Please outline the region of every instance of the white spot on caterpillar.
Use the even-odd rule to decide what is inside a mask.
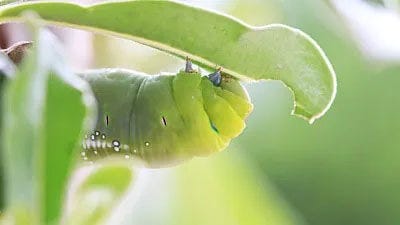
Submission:
[[[85,156],[86,153],[85,152],[81,152],[81,155],[84,156]]]
[[[151,145],[150,144],[149,142],[145,142],[145,146],[147,147]]]
[[[120,146],[120,142],[116,140],[112,141],[113,146],[115,147],[119,147]]]
[[[121,151],[120,150],[120,148],[118,147],[114,147],[114,150],[117,152]]]
[[[129,155],[125,155],[125,158],[128,159],[129,159]]]
[[[94,154],[98,155],[97,154],[99,153],[95,150],[94,149]]]
[[[91,140],[95,140],[95,135],[92,134],[91,136]]]

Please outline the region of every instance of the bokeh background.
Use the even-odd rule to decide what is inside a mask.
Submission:
[[[318,1],[312,0],[212,0],[206,1],[184,1],[190,4],[213,9],[235,16],[252,25],[263,25],[273,23],[284,23],[301,29],[312,36],[326,52],[336,71],[338,79],[337,97],[332,107],[325,116],[311,125],[301,119],[290,116],[293,100],[291,93],[280,82],[265,82],[246,84],[255,106],[254,111],[249,118],[245,132],[233,142],[227,150],[205,158],[197,158],[177,167],[155,170],[144,170],[140,172],[137,187],[119,207],[125,214],[112,219],[118,224],[181,225],[187,224],[230,225],[264,224],[269,225],[391,225],[400,224],[400,103],[400,3],[396,0],[377,1],[347,0]],[[64,43],[70,65],[77,70],[104,67],[125,67],[153,74],[163,72],[175,72],[183,67],[184,61],[150,48],[122,39],[70,29],[52,27]],[[30,39],[21,25],[1,25],[0,29],[1,37],[1,47],[6,47],[19,40]],[[77,1],[88,5],[90,1]]]

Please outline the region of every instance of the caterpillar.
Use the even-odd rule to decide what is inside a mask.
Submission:
[[[172,165],[195,156],[205,156],[226,148],[230,141],[241,133],[245,127],[245,120],[251,112],[253,107],[246,89],[235,79],[224,74],[219,70],[207,76],[203,76],[197,71],[193,70],[191,62],[187,59],[186,68],[173,75],[148,75],[134,71],[122,69],[100,69],[88,71],[80,75],[91,87],[98,104],[98,115],[95,129],[83,139],[81,155],[84,160],[91,161],[111,155],[119,155],[127,158],[136,157],[142,159],[148,167],[158,167]]]

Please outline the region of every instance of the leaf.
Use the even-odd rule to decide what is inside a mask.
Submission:
[[[3,89],[7,79],[9,79],[13,76],[15,72],[15,68],[13,63],[9,60],[7,56],[0,52],[0,111],[0,115],[2,115],[2,103]],[[3,208],[4,202],[4,191],[3,164],[1,159],[0,162],[0,215],[1,217],[1,212]],[[0,156],[2,151],[3,151],[1,145],[0,148]],[[0,133],[0,138],[2,135],[2,133]],[[1,120],[0,122],[0,127],[1,125]]]
[[[110,160],[95,164],[97,165],[79,186],[70,199],[72,207],[67,212],[65,224],[76,225],[87,225],[104,224],[105,221],[113,211],[117,209],[116,205],[122,200],[129,189],[133,185],[135,178],[135,174],[131,164],[130,164],[125,160],[121,161],[117,160]]]
[[[3,7],[0,11],[0,21],[6,22],[18,20],[21,13],[26,10],[33,10],[49,23],[74,27],[112,34],[133,40],[141,43],[181,57],[189,56],[192,60],[205,67],[214,68],[218,65],[223,67],[223,72],[244,80],[280,80],[288,86],[293,92],[295,103],[293,113],[306,119],[311,123],[325,113],[330,106],[336,94],[336,77],[332,67],[324,53],[314,40],[299,30],[284,25],[276,24],[260,27],[252,27],[238,20],[228,16],[172,1],[125,1],[102,3],[86,7],[70,3],[54,2],[31,2],[12,5]]]
[[[69,174],[69,170],[77,156],[76,149],[78,142],[82,137],[81,131],[83,124],[87,126],[89,121],[86,116],[91,115],[94,101],[89,88],[86,84],[65,68],[62,62],[61,51],[54,36],[46,30],[36,32],[36,44],[32,53],[23,64],[21,70],[16,74],[15,79],[9,81],[5,90],[2,134],[2,138],[5,174],[6,194],[6,205],[12,215],[18,215],[20,211],[32,215],[31,224],[56,223],[61,210],[64,191]]]

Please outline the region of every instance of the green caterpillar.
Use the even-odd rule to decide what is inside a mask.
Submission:
[[[120,69],[103,69],[90,71],[81,75],[90,85],[98,103],[98,118],[95,130],[91,134],[86,136],[82,144],[82,156],[84,160],[94,160],[105,156],[118,154],[127,158],[136,157],[141,158],[150,167],[156,167],[172,165],[194,156],[204,156],[224,149],[229,143],[231,139],[237,137],[243,130],[245,126],[245,120],[253,108],[246,90],[236,79],[223,75],[218,71],[206,77],[192,69],[190,61],[187,60],[186,69],[174,75],[161,75],[151,76],[133,71]]]

